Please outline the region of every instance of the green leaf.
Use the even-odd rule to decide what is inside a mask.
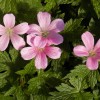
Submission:
[[[84,26],[81,25],[81,23],[83,19],[81,17],[80,19],[76,19],[74,20],[70,19],[69,21],[65,23],[65,27],[63,32],[62,33],[64,37],[65,40],[69,41],[73,41],[76,42],[74,41],[80,38],[82,33],[83,33],[84,29]],[[66,36],[67,34],[67,38]]]
[[[16,89],[16,87],[14,86],[12,87],[7,91],[6,92],[4,96],[14,95],[13,94],[15,93]]]
[[[48,100],[76,100],[72,97],[74,96],[68,92],[54,92],[49,94],[53,95],[51,97],[50,96]]]
[[[94,71],[90,71],[90,72],[88,76],[88,82],[91,88],[93,89],[97,83],[97,81],[99,74],[98,70]]]
[[[86,16],[86,12],[81,6],[78,10],[78,16],[82,18],[84,18]]]
[[[71,73],[67,74],[64,78],[65,79],[69,79],[70,84],[74,86],[76,89],[76,91],[80,91],[88,88],[87,79],[88,76],[90,72],[90,69],[89,71],[85,65],[78,65],[80,66],[76,66],[75,69],[71,70]]]
[[[70,78],[69,83],[70,81],[71,85],[73,85],[79,93],[80,89],[81,91],[82,79],[83,78]]]
[[[20,70],[15,73],[22,76],[27,74],[26,73],[25,70]]]
[[[99,19],[100,17],[100,1],[98,0],[91,0],[92,3],[95,11],[98,17]]]
[[[45,80],[44,79],[40,77],[38,77],[30,79],[28,83],[29,85],[28,90],[32,92],[32,91],[36,93],[36,90],[38,93],[38,90],[42,88],[42,86],[45,82]]]
[[[17,8],[19,12],[17,15],[17,19],[21,22],[35,23],[37,23],[37,14],[40,10],[41,12],[43,8],[41,7],[43,7],[41,3],[41,0],[17,0]]]
[[[99,28],[100,22],[100,21],[97,20],[96,22],[92,17],[89,23],[89,27],[88,28],[90,32],[92,32],[96,39],[97,36],[99,39],[100,35],[99,33],[100,31],[100,26]]]
[[[80,93],[74,94],[74,98],[76,99],[73,100],[94,100],[93,97],[93,95],[89,92],[82,92]]]
[[[12,62],[14,62],[15,63],[18,58],[19,53],[18,50],[14,49],[15,48],[10,48],[9,53],[11,57]]]
[[[65,92],[53,92],[52,95],[48,100],[93,100],[93,95],[89,92],[81,92],[77,93]]]
[[[5,96],[2,94],[0,94],[0,100],[14,100],[14,98],[9,96]]]
[[[28,82],[29,86],[28,87],[28,91],[33,94],[35,95],[39,94],[37,95],[47,95],[48,94],[47,90],[48,92],[48,89],[45,84],[45,76],[44,78],[41,74],[41,76],[35,77],[29,80]]]
[[[52,100],[77,100],[76,98],[81,98],[81,99],[77,99],[80,100],[86,100],[82,98],[85,98],[83,97],[85,96],[82,97],[82,93],[80,92],[83,92],[84,93],[82,89],[85,89],[89,88],[84,85],[87,83],[83,84],[85,82],[80,78],[70,78],[69,82],[71,83],[69,85],[64,83],[63,82],[60,86],[56,87],[57,91],[60,91],[58,92],[52,92],[49,94],[54,95],[49,99]]]
[[[3,64],[0,64],[0,78],[2,78],[2,79],[6,77],[10,74],[10,70],[9,67]]]
[[[61,85],[55,88],[57,89],[57,90],[61,92],[72,91],[74,88],[70,86],[67,84],[61,83]]]
[[[2,88],[6,85],[7,81],[5,78],[10,74],[10,72],[9,67],[3,64],[0,64],[0,88]]]
[[[87,85],[86,79],[78,78],[72,77],[72,79],[71,77],[69,81],[71,85],[75,87],[76,92],[78,92],[83,91],[83,90],[88,88],[88,83]]]
[[[4,52],[0,52],[0,63],[6,63],[11,62],[11,61],[7,52],[5,50]]]
[[[31,93],[30,98],[30,100],[47,100],[47,97],[43,95],[32,95]]]
[[[99,88],[94,90],[93,91],[94,100],[99,100],[100,99],[99,90],[100,92]]]
[[[34,65],[34,61],[32,59],[25,67],[24,69],[27,74],[34,74],[36,71],[36,69]]]
[[[26,4],[24,3],[29,4],[27,5],[31,8],[35,8],[33,9],[38,10],[41,8],[42,8],[41,0],[17,0],[18,3],[21,3]]]
[[[65,76],[65,80],[66,78],[77,77],[84,79],[89,73],[91,71],[84,65],[79,65],[75,67],[76,68],[70,71],[72,72],[66,75],[68,76]]]
[[[6,85],[7,81],[6,79],[0,78],[0,88],[2,88]]]
[[[1,0],[0,3],[0,9],[1,9],[3,13],[7,13],[12,12],[13,13],[17,13],[16,2],[16,0]]]
[[[17,100],[27,100],[27,99],[25,95],[25,94],[20,86],[16,89],[16,96]]]
[[[71,4],[72,6],[76,6],[80,4],[81,0],[55,0],[58,2],[56,3],[63,4]]]
[[[36,72],[36,69],[34,65],[34,61],[32,59],[24,68],[23,70],[20,70],[16,72],[16,73],[20,75],[33,74]]]
[[[67,52],[63,51],[61,57],[58,59],[52,60],[51,65],[52,67],[53,65],[53,69],[56,71],[60,71],[61,72],[62,67],[67,59],[69,58],[69,56]]]
[[[49,11],[55,7],[56,5],[56,1],[54,0],[45,0],[46,5],[45,5],[44,9],[47,11]]]

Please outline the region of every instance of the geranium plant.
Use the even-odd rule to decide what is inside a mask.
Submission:
[[[99,65],[100,57],[100,8],[99,10],[100,4],[100,0],[1,0],[0,3],[0,100],[100,100],[100,63]]]

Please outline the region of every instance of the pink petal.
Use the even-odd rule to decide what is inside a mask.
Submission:
[[[37,35],[41,35],[41,29],[38,25],[34,24],[30,24],[32,25],[29,25],[29,29],[27,33],[29,34],[31,33],[35,34],[33,33],[37,33]]]
[[[36,56],[35,61],[35,65],[37,69],[45,69],[47,67],[48,63],[46,55],[42,52],[43,53],[40,53]]]
[[[36,48],[30,47],[26,47],[21,50],[21,55],[24,60],[29,60],[35,57],[37,53],[35,49]]]
[[[82,40],[87,49],[88,51],[89,49],[89,51],[93,49],[94,45],[94,38],[92,34],[91,33],[87,31],[88,32],[83,33],[81,39],[82,37]]]
[[[96,44],[94,48],[94,53],[95,51],[96,55],[95,57],[100,60],[100,39],[99,39]]]
[[[31,46],[35,45],[34,44],[34,38],[37,36],[33,34],[29,34],[28,36],[27,34],[27,43]]]
[[[4,36],[3,34],[0,38],[0,51],[2,51],[6,50],[7,47],[9,43],[9,37],[8,36],[4,34]]]
[[[3,20],[5,27],[9,28],[13,28],[15,24],[15,16],[12,14],[5,14],[3,18]]]
[[[25,46],[25,44],[24,39],[16,34],[13,34],[12,38],[11,36],[11,41],[15,49],[18,50]]]
[[[87,59],[86,66],[91,70],[96,70],[98,67],[98,60],[96,58],[90,57]]]
[[[100,39],[99,39],[96,44],[94,48],[95,53],[96,52],[100,52]]]
[[[2,25],[0,25],[0,35],[6,34],[5,33],[6,31],[4,26]]]
[[[62,43],[63,42],[63,38],[60,34],[56,33],[50,33],[48,36],[48,43],[49,45],[53,44],[58,45]]]
[[[14,33],[19,34],[24,34],[29,30],[29,26],[28,23],[25,22],[20,24],[16,26],[15,26],[13,30],[14,30]]]
[[[46,30],[47,30],[48,26],[50,25],[51,19],[51,15],[49,13],[45,12],[39,12],[37,15],[38,20],[39,24],[43,31]]]
[[[64,28],[64,21],[61,19],[54,19],[56,20],[52,21],[49,27],[49,30],[52,31],[57,32],[55,33],[62,31]]]
[[[89,54],[87,50],[84,46],[80,45],[79,45],[75,47],[74,46],[73,53],[74,51],[74,55],[79,56],[77,57],[89,56]]]
[[[36,36],[34,39],[34,44],[36,47],[43,48],[45,47],[47,43],[47,39],[42,37],[43,36]]]
[[[46,55],[53,59],[57,59],[60,58],[61,54],[62,53],[60,48],[56,47],[52,47],[48,46],[44,49],[46,50],[44,51]]]

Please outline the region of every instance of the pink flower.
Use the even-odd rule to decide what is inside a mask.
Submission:
[[[36,36],[34,40],[34,45],[38,44],[37,43],[38,40],[39,45],[42,41],[43,42],[46,44],[44,45],[49,44],[49,45],[53,44],[57,45],[63,42],[63,37],[59,34],[57,33],[63,30],[64,28],[64,23],[62,19],[55,19],[55,20],[51,22],[51,15],[49,13],[45,12],[39,12],[37,15],[38,23],[39,21],[39,26],[35,24],[31,24],[30,27],[29,31],[28,32],[29,35],[30,33],[35,35]]]
[[[73,50],[75,55],[79,57],[85,57],[83,56],[87,57],[86,66],[91,70],[96,70],[98,67],[98,62],[100,58],[100,38],[94,47],[94,40],[93,36],[90,32],[86,32],[82,34],[82,38],[81,36],[83,42],[85,46],[81,45],[79,45],[75,47],[74,48]]]
[[[37,43],[37,46],[35,46],[33,40],[35,40],[31,38],[33,37],[29,36],[27,38],[27,43],[31,46],[23,48],[21,51],[21,55],[24,60],[29,60],[33,58],[35,58],[35,65],[37,69],[45,69],[47,66],[48,65],[47,56],[53,59],[57,59],[60,58],[61,54],[61,49],[57,47],[49,46],[46,45],[45,47],[42,47],[42,45],[38,45]]]
[[[18,50],[25,45],[24,39],[18,35],[20,34],[21,35],[26,33],[29,29],[28,23],[25,22],[20,24],[16,26],[14,26],[15,24],[15,16],[12,14],[5,14],[3,18],[3,21],[5,26],[4,26],[0,24],[0,36],[1,34],[0,39],[0,50],[3,51],[7,48],[10,41],[11,39],[12,44],[14,47],[14,48]]]

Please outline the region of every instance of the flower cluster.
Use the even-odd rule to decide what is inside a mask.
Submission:
[[[34,58],[35,60],[35,65],[37,69],[45,69],[48,65],[47,56],[52,59],[56,59],[60,58],[62,52],[60,48],[54,46],[54,45],[58,45],[62,43],[63,41],[63,37],[59,34],[58,33],[62,31],[64,28],[64,23],[62,19],[56,19],[52,21],[51,20],[51,16],[49,13],[45,12],[40,12],[37,14],[37,18],[39,25],[35,24],[28,25],[28,23],[26,22],[20,24],[15,26],[15,16],[12,14],[5,14],[3,18],[4,26],[0,24],[0,51],[5,51],[8,46],[10,41],[10,39],[13,46],[16,50],[21,50],[21,55],[24,60],[29,60]],[[94,39],[93,35],[89,32],[88,31],[84,33],[83,33],[81,38],[85,46],[81,45],[76,46],[73,50],[74,54],[75,55],[79,57],[87,57],[86,66],[91,70],[96,70],[98,67],[98,62],[100,59],[100,38],[94,47]],[[18,35],[22,35],[24,34],[27,33],[27,44],[30,46],[26,47],[23,46],[25,46],[25,42],[23,38],[20,36]]]
[[[35,58],[35,65],[37,69],[45,69],[47,67],[48,63],[47,59],[46,55],[47,56],[53,59],[57,59],[60,58],[61,54],[61,52],[60,48],[52,46],[53,45],[57,45],[63,42],[63,37],[59,34],[57,33],[63,30],[64,28],[64,23],[62,19],[55,19],[55,20],[51,22],[51,15],[49,13],[45,12],[39,12],[37,15],[37,17],[39,25],[33,24],[29,25],[30,27],[30,28],[27,33],[30,35],[27,35],[27,42],[29,45],[29,47],[26,47],[21,50],[21,54],[22,58],[26,59],[24,60],[29,60],[33,58]]]
[[[13,47],[17,50],[21,50],[21,54],[22,58],[26,60],[31,60],[29,59],[35,58],[35,65],[37,69],[45,69],[47,66],[48,65],[47,56],[53,59],[57,59],[60,58],[61,54],[62,53],[60,48],[56,47],[52,46],[54,45],[57,45],[63,42],[63,38],[58,32],[62,31],[64,28],[64,23],[62,19],[57,19],[51,22],[51,15],[49,13],[45,12],[39,12],[37,15],[37,17],[39,25],[34,24],[28,25],[27,21],[16,26],[14,26],[15,24],[15,16],[12,14],[8,14],[4,15],[3,20],[5,26],[1,25],[0,26],[0,50],[3,51],[7,48],[10,41],[11,40]],[[25,43],[24,39],[20,36],[18,36],[24,34],[27,33],[27,45],[28,43],[29,47],[24,47],[25,45]]]

